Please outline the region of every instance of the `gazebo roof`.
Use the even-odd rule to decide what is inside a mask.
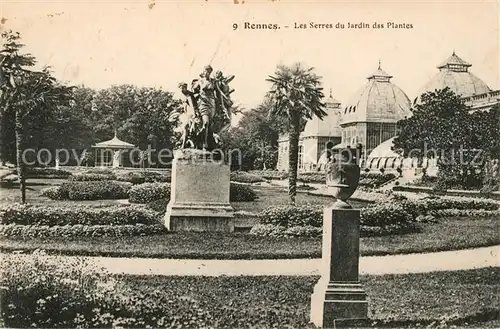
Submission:
[[[135,145],[128,143],[117,138],[116,132],[115,131],[115,136],[110,140],[105,141],[98,143],[91,147],[95,148],[99,148],[118,149],[130,149],[135,148]]]

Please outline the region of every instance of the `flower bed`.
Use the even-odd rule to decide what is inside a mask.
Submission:
[[[143,224],[127,225],[70,225],[58,226],[36,225],[25,225],[9,224],[7,225],[0,225],[0,236],[7,237],[27,238],[28,237],[33,238],[38,237],[42,238],[57,237],[72,237],[76,238],[83,237],[113,237],[140,236],[159,234],[163,234],[167,232],[166,228],[162,224],[148,225]]]
[[[118,206],[97,208],[81,206],[63,207],[38,205],[20,204],[0,205],[0,224],[5,225],[11,224],[43,226],[80,225],[123,225],[146,224],[148,225],[157,223],[156,213],[143,208],[128,206]]]
[[[42,195],[55,200],[91,200],[114,199],[124,199],[128,198],[128,192],[132,184],[130,183],[104,180],[102,181],[71,181],[65,182],[58,187],[52,187],[42,190]]]

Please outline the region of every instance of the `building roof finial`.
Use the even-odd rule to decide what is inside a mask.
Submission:
[[[451,55],[455,56],[456,55],[455,50],[454,48],[453,50],[453,54]]]
[[[378,65],[378,70],[381,70],[381,61],[379,58]]]
[[[117,130],[115,127],[114,132],[114,137],[116,140],[117,136]]]
[[[329,91],[329,97],[332,98],[333,98],[332,95],[332,88],[330,88]]]

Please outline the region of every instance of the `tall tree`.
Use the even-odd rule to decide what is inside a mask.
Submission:
[[[19,34],[11,31],[2,34],[2,38],[6,41],[2,53],[3,57],[1,60],[0,76],[2,77],[1,83],[4,111],[14,111],[15,115],[16,159],[20,184],[22,204],[26,202],[26,177],[25,172],[26,164],[23,157],[24,153],[26,127],[33,114],[37,112],[41,112],[41,109],[50,109],[55,108],[60,105],[69,103],[71,93],[71,89],[58,83],[51,75],[47,68],[40,72],[31,71],[25,67],[31,67],[35,65],[35,60],[30,54],[18,54],[23,45],[19,43],[20,38]]]
[[[477,177],[477,169],[481,169],[485,158],[491,156],[498,156],[498,143],[500,131],[499,119],[497,110],[493,109],[488,112],[471,112],[462,99],[448,88],[429,92],[422,95],[422,101],[414,107],[412,116],[398,122],[398,136],[394,142],[394,146],[403,151],[403,155],[417,158],[434,157],[438,159],[438,181],[437,188],[445,189],[458,184],[465,188],[478,187],[482,177]],[[476,156],[482,152],[480,157]]]
[[[298,165],[299,138],[301,130],[301,123],[303,119],[312,119],[315,115],[321,119],[327,115],[325,111],[325,105],[322,101],[324,96],[321,85],[321,78],[314,72],[314,68],[307,67],[298,63],[288,67],[283,65],[279,65],[274,74],[266,80],[271,83],[271,88],[268,94],[271,98],[274,105],[269,115],[287,117],[288,121],[289,147],[289,195],[291,203],[295,203]]]

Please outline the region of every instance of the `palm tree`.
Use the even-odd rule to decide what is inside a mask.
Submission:
[[[290,67],[279,65],[274,74],[267,79],[271,84],[271,88],[269,94],[274,105],[269,115],[280,116],[286,116],[288,120],[289,146],[289,195],[291,203],[295,203],[298,165],[299,141],[302,120],[309,120],[316,116],[322,119],[328,114],[324,111],[325,105],[322,101],[323,95],[321,84],[321,78],[314,73],[314,68],[309,67],[296,63]]]
[[[22,204],[26,202],[26,183],[25,162],[23,158],[26,121],[33,112],[39,110],[43,107],[53,109],[58,106],[68,104],[71,98],[71,94],[72,88],[61,85],[51,75],[47,68],[40,72],[31,71],[21,66],[33,66],[35,62],[33,57],[29,54],[19,55],[17,51],[23,46],[17,42],[19,38],[19,34],[13,34],[11,31],[10,34],[2,34],[2,38],[6,39],[11,42],[6,44],[5,48],[2,51],[2,55],[0,69],[0,89],[2,97],[2,111],[15,111],[15,124],[14,122],[16,145],[16,157],[18,176],[20,181],[21,197]]]

